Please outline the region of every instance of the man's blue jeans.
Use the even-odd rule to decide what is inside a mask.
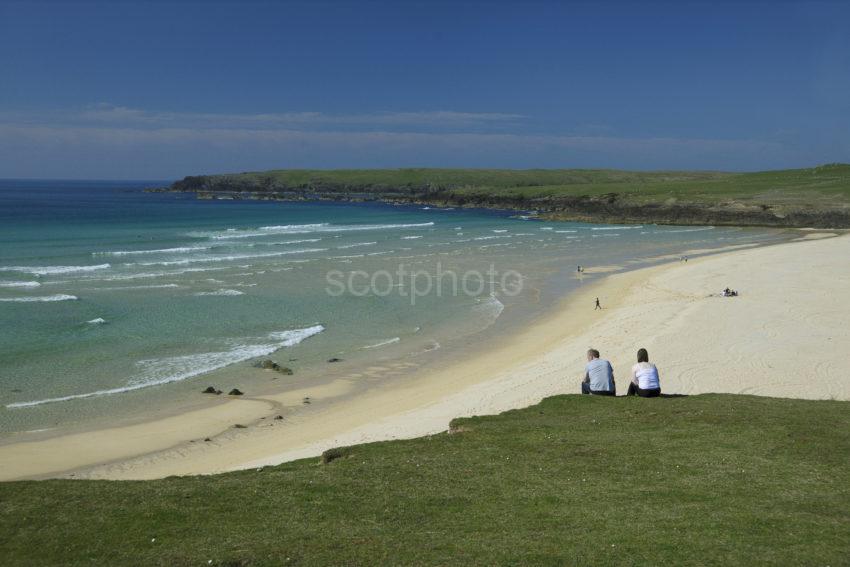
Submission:
[[[597,391],[591,390],[588,382],[581,382],[581,393],[584,394],[606,396],[616,396],[616,389],[609,391],[603,391],[605,390]]]

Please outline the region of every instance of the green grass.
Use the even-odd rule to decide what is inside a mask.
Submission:
[[[626,202],[635,204],[680,202],[685,203],[710,204],[737,201],[746,204],[825,208],[850,205],[850,164],[832,164],[812,168],[743,173],[676,171],[635,172],[631,171],[578,169],[562,170],[440,169],[330,170],[277,170],[208,176],[209,180],[226,185],[230,183],[253,185],[257,188],[280,188],[340,192],[373,192],[392,191],[417,194],[440,193],[451,196],[478,199],[493,197],[516,199],[553,199],[575,197],[589,197],[616,194]]]
[[[850,565],[850,402],[790,400],[728,395],[702,395],[690,397],[639,399],[557,396],[532,407],[495,416],[455,420],[456,433],[403,441],[368,444],[344,449],[341,457],[325,465],[311,459],[250,471],[213,476],[141,482],[73,481],[20,482],[0,484],[0,563],[4,565],[205,565],[211,559],[214,565],[822,565]]]

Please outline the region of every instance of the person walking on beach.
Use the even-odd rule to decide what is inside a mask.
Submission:
[[[600,309],[600,310],[602,309],[601,306],[599,298],[597,297],[595,301],[595,306],[594,310]]]
[[[653,364],[649,362],[647,349],[640,348],[637,353],[637,362],[632,368],[632,378],[627,392],[627,396],[654,397],[660,396],[661,391],[659,377],[657,367]]]
[[[588,362],[586,366],[584,379],[581,384],[581,394],[609,396],[616,396],[616,388],[614,378],[613,368],[608,360],[601,359],[599,351],[595,349],[589,349],[587,352],[587,358]]]

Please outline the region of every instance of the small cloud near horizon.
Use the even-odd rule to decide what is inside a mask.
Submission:
[[[411,126],[441,128],[471,127],[477,125],[515,124],[527,117],[520,114],[484,112],[465,112],[444,110],[424,111],[384,111],[354,114],[336,114],[313,111],[270,113],[209,113],[144,110],[101,102],[90,105],[81,110],[55,114],[50,118],[61,123],[89,123],[146,126],[166,125],[170,126],[204,128],[244,128],[271,129],[285,127],[326,127],[355,125],[377,127]]]
[[[320,112],[293,112],[246,114],[185,113],[137,109],[99,102],[80,109],[35,113],[0,112],[0,177],[42,177],[140,179],[177,178],[193,174],[283,168],[468,167],[541,168],[575,167],[588,168],[733,170],[798,167],[839,160],[850,148],[835,147],[828,154],[790,144],[787,134],[764,140],[694,138],[671,136],[619,136],[609,125],[589,124],[564,133],[542,133],[535,131],[530,117],[512,113],[483,113],[452,111],[391,111],[354,114],[332,114]]]

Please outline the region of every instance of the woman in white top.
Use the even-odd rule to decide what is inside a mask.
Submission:
[[[661,392],[658,371],[655,365],[649,362],[647,349],[642,348],[637,351],[637,362],[632,368],[632,379],[626,395],[636,395],[642,397],[659,397]]]

